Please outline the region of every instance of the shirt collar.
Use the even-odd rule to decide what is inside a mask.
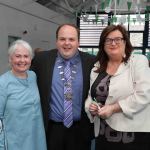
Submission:
[[[68,59],[71,63],[71,64],[76,65],[80,60],[80,56],[78,50],[77,52],[72,58]],[[61,56],[59,52],[57,54],[57,59],[58,63],[64,63],[66,60]]]

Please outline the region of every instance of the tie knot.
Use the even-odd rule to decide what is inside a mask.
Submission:
[[[70,66],[70,61],[68,60],[65,61],[65,66]]]

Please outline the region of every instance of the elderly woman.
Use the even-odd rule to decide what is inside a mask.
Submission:
[[[94,121],[95,129],[95,135],[99,137],[96,138],[96,150],[108,150],[112,149],[119,150],[150,150],[149,144],[150,134],[150,115],[150,71],[148,62],[147,58],[143,55],[136,55],[132,54],[133,48],[127,34],[126,30],[123,26],[119,25],[110,25],[105,28],[102,33],[100,39],[99,47],[99,51],[97,55],[97,62],[91,72],[91,88],[85,105],[85,109],[92,123]]]
[[[0,150],[46,150],[46,143],[44,129],[42,114],[41,110],[40,99],[38,90],[36,82],[36,76],[34,72],[28,70],[30,66],[33,55],[32,49],[30,45],[25,41],[21,40],[16,40],[10,47],[8,51],[9,57],[9,61],[12,69],[0,76]]]

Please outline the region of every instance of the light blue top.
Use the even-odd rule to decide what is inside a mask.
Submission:
[[[44,127],[41,109],[40,100],[39,94],[36,82],[36,76],[34,72],[32,71],[27,71],[28,75],[27,79],[22,79],[18,78],[15,76],[9,71],[4,74],[0,76],[0,150],[46,150],[46,144]]]

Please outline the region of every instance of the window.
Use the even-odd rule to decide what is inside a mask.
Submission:
[[[106,16],[107,18],[107,15],[105,14],[98,14],[98,18],[97,21],[93,19],[95,19],[95,14],[90,14],[88,17],[88,21],[85,22],[84,20],[84,16],[83,15],[80,19],[80,47],[85,47],[83,46],[90,47],[97,46],[99,45],[99,41],[100,35],[102,31],[108,24],[108,22],[104,21],[102,25],[102,20],[103,22]]]
[[[15,36],[8,36],[8,48],[11,44],[12,43],[17,40],[22,38]]]
[[[80,50],[84,52],[88,52],[88,53],[93,55],[97,55],[99,49],[97,48],[79,48]]]
[[[150,47],[150,21],[148,24],[148,30],[149,28],[148,35],[148,47]]]
[[[143,47],[143,33],[130,33],[130,40],[132,44],[133,47]]]
[[[150,51],[150,23],[147,21],[145,21],[145,14],[122,14],[124,15],[119,14],[121,15],[116,15],[117,18],[115,22],[112,23],[115,24],[123,24],[127,30],[132,44],[134,48],[135,53],[141,53],[147,55],[149,55]],[[98,50],[99,40],[102,30],[107,26],[109,22],[108,21],[111,15],[112,14],[104,14],[100,13],[102,14],[98,14],[98,18],[97,20],[93,20],[95,19],[95,14],[88,14],[88,16],[85,16],[83,14],[79,20],[80,32],[80,50],[85,51],[91,54],[97,54]]]

